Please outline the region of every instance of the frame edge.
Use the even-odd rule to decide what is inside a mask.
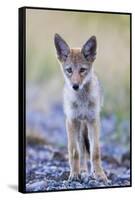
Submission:
[[[18,92],[19,98],[18,96],[19,102],[19,109],[18,107],[19,113],[19,128],[18,132],[19,136],[18,135],[19,142],[18,140],[19,145],[18,150],[19,150],[18,155],[19,155],[18,162],[18,191],[22,193],[26,193],[26,189],[25,182],[26,178],[25,169],[25,151],[26,143],[25,138],[26,140],[25,133],[25,95],[25,71],[26,53],[26,9],[23,7],[18,9],[19,13],[18,14],[18,19],[19,27],[18,25],[19,31],[19,39],[18,43],[19,45],[18,50],[19,58],[18,67],[19,85]]]

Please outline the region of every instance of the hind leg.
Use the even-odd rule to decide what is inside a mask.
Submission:
[[[87,162],[89,158],[90,151],[88,150],[90,150],[89,146],[88,133],[87,127],[85,123],[81,123],[80,136],[79,144],[80,148],[80,171],[83,172],[88,173],[88,167]]]
[[[80,171],[83,172],[88,172],[87,163],[87,154],[85,146],[82,144],[80,144]]]

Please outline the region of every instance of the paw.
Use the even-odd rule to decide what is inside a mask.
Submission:
[[[100,181],[103,181],[104,183],[108,183],[108,181],[107,177],[102,168],[95,170],[92,172],[92,176],[96,179]]]
[[[72,181],[80,181],[81,177],[79,173],[70,173],[69,179],[67,180]]]

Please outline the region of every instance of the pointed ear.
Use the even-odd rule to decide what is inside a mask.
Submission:
[[[97,43],[96,38],[95,36],[92,36],[83,46],[81,51],[84,56],[85,57],[87,61],[89,61],[93,62],[95,60],[96,56]]]
[[[62,61],[66,61],[66,57],[67,59],[69,52],[70,54],[70,49],[66,42],[62,39],[60,35],[56,34],[55,34],[54,38],[54,42],[56,49],[58,57],[59,60]]]

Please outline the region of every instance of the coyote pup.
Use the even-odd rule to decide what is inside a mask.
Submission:
[[[81,172],[88,172],[87,163],[88,155],[91,162],[91,171],[93,175],[96,179],[100,179],[107,182],[107,178],[102,168],[101,163],[101,159],[99,143],[100,121],[101,92],[99,82],[92,66],[94,59],[95,61],[96,55],[97,42],[95,36],[93,36],[84,44],[82,48],[69,48],[68,44],[57,34],[55,34],[54,41],[56,49],[58,59],[60,62],[64,77],[65,81],[64,94],[64,110],[66,117],[66,126],[68,138],[68,149],[69,155],[70,173],[69,180],[78,180]]]

